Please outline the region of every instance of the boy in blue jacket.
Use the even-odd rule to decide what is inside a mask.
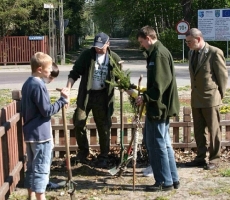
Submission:
[[[38,52],[33,55],[31,59],[31,64],[32,76],[27,79],[23,85],[22,90],[21,110],[24,123],[23,128],[24,136],[24,140],[26,144],[27,158],[28,158],[26,175],[25,182],[25,186],[28,190],[29,197],[33,191],[35,192],[37,200],[45,200],[45,193],[46,187],[49,181],[49,177],[51,160],[51,155],[53,146],[53,142],[51,124],[51,116],[58,112],[64,105],[68,103],[68,93],[64,88],[61,92],[61,97],[53,104],[50,103],[50,98],[45,84],[46,80],[50,77],[52,69],[52,58],[48,55],[41,52]]]

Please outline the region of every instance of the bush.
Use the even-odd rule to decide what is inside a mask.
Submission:
[[[171,52],[174,59],[182,59],[183,55],[183,43],[182,39],[178,39],[178,33],[173,29],[165,29],[164,31],[160,33],[159,38],[159,39],[169,50]],[[185,56],[187,59],[188,51],[189,50],[186,44],[185,45]]]

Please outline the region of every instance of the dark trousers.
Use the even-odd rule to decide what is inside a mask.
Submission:
[[[206,153],[208,149],[208,133],[210,134],[209,153],[209,161],[216,162],[218,162],[221,154],[220,149],[221,151],[220,132],[220,119],[219,106],[215,106],[217,107],[203,108],[192,108],[192,112],[194,125],[194,133],[197,146],[197,153],[196,160],[199,161],[206,161]]]
[[[111,116],[108,116],[108,107],[107,94],[105,89],[103,90],[95,91],[91,91],[89,95],[88,103],[85,110],[82,110],[82,109],[78,107],[75,111],[73,118],[74,123],[75,127],[75,133],[77,142],[79,149],[79,151],[85,154],[89,154],[89,143],[87,138],[86,123],[89,113],[92,110],[93,117],[96,124],[99,137],[100,152],[100,156],[105,157],[107,157],[109,152],[110,146],[110,136],[111,120]]]

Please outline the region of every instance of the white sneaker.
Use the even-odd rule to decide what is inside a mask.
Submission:
[[[143,175],[147,177],[149,177],[153,176],[153,173],[151,165],[148,166],[148,167],[142,170]]]

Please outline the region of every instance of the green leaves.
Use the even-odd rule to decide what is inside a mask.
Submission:
[[[115,87],[116,87],[120,90],[128,90],[130,86],[130,73],[132,73],[128,70],[125,70],[125,71],[121,69],[119,65],[115,62],[111,56],[110,57],[110,58],[112,62],[114,65],[114,67],[112,71],[114,77],[115,76],[117,78],[117,82],[112,82],[107,80],[106,82],[110,84]]]

